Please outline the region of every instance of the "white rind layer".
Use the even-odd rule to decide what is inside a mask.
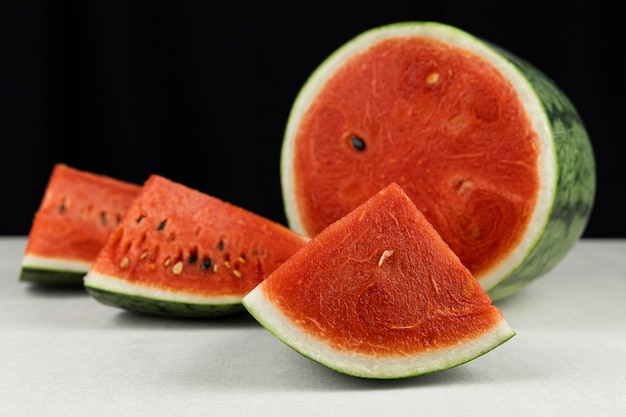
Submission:
[[[387,379],[409,377],[433,372],[450,368],[467,362],[489,351],[513,337],[515,333],[504,319],[490,331],[475,339],[466,341],[456,346],[447,348],[428,351],[418,355],[391,357],[387,358],[369,356],[353,352],[339,351],[306,333],[294,323],[287,319],[271,300],[266,297],[261,283],[243,298],[242,302],[244,306],[255,318],[262,325],[284,343],[301,354],[339,372],[359,377],[368,378]]]
[[[54,270],[70,272],[85,273],[90,269],[91,262],[54,259],[32,255],[25,255],[22,260],[21,268],[48,270]]]

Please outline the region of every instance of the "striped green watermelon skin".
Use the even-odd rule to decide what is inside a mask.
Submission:
[[[169,300],[162,300],[130,294],[122,294],[115,292],[92,287],[85,287],[86,292],[102,304],[127,310],[145,314],[176,318],[206,318],[224,316],[234,314],[244,310],[242,304],[202,304],[182,302],[177,302]]]
[[[23,267],[20,272],[20,281],[46,285],[71,286],[82,286],[84,276],[87,272],[60,271],[48,269],[42,269],[27,267]]]
[[[544,275],[556,266],[582,236],[593,208],[596,189],[596,176],[594,155],[590,139],[580,116],[573,104],[551,79],[531,64],[505,50],[494,47],[500,54],[506,58],[520,71],[533,87],[545,110],[554,139],[557,168],[557,181],[556,192],[548,221],[542,235],[522,264],[488,292],[493,299],[502,298],[512,294],[536,279]]]

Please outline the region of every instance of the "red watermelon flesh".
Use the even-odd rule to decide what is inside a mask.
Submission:
[[[349,59],[328,79],[303,116],[296,132],[293,165],[296,199],[302,226],[307,235],[313,236],[360,204],[391,181],[399,183],[442,236],[476,276],[497,263],[520,242],[537,202],[540,179],[537,172],[538,138],[517,94],[508,80],[491,64],[476,54],[442,41],[417,36],[399,37],[379,41]]]
[[[22,268],[22,280],[44,281],[82,284],[82,278],[106,241],[140,190],[138,185],[106,176],[78,169],[59,163],[54,166],[38,210],[35,214],[27,242]],[[62,275],[72,275],[66,280]]]
[[[275,271],[243,300],[245,306],[258,320],[279,338],[301,353],[342,372],[369,377],[391,377],[408,376],[453,366],[467,361],[495,347],[513,335],[500,310],[491,303],[490,297],[399,186],[392,183],[343,218],[328,226]]]
[[[167,311],[173,315],[184,314],[188,304],[240,304],[240,299],[304,244],[308,240],[284,226],[242,208],[158,175],[151,175],[119,225],[100,253],[85,279],[86,288],[96,296],[106,291],[106,303],[147,312],[156,311],[150,301],[181,303],[181,310],[174,307]],[[142,298],[129,303],[125,296]]]

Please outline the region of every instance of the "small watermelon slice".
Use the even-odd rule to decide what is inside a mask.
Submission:
[[[280,266],[243,299],[244,306],[262,325],[286,344],[305,356],[342,373],[360,377],[386,379],[408,377],[450,368],[474,359],[510,339],[515,334],[485,291],[405,193],[398,184],[392,183],[346,216],[326,228]]]
[[[243,310],[241,299],[280,264],[308,241],[288,228],[256,214],[153,173],[144,184],[140,193],[97,257],[84,279],[85,288],[90,295],[104,304],[144,313],[177,317],[211,317],[230,314]]]
[[[21,265],[20,281],[54,285],[82,286],[84,276],[98,253],[134,198],[138,195],[140,189],[139,185],[116,179],[111,177],[77,169],[59,162],[53,168],[40,205],[33,219]]]
[[[281,175],[286,216],[292,229],[312,237],[394,180],[402,187],[494,300],[512,294],[554,267],[582,235],[592,209],[595,193],[595,161],[588,135],[574,106],[552,81],[526,61],[459,29],[435,22],[403,22],[368,30],[349,41],[328,57],[307,80],[295,100],[286,126],[281,159]]]

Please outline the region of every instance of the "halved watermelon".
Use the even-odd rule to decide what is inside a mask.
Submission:
[[[514,334],[498,308],[492,305],[488,295],[401,188],[394,182],[360,206],[316,235],[308,244],[286,261],[243,299],[244,306],[258,321],[278,338],[301,354],[342,373],[365,378],[402,378],[449,368],[476,358],[511,338]]]
[[[40,206],[35,214],[28,238],[21,266],[20,280],[41,284],[82,286],[85,273],[139,191],[141,186],[102,175],[77,169],[59,162],[54,166],[48,181]]]
[[[339,48],[315,70],[296,97],[286,126],[281,159],[281,174],[285,209],[290,228],[312,237],[393,181],[401,186],[494,299],[510,295],[556,266],[583,233],[592,209],[595,193],[595,161],[588,135],[573,105],[551,80],[528,63],[457,28],[433,22],[401,22],[366,31]]]
[[[305,244],[308,240],[280,224],[236,206],[153,173],[144,184],[141,191],[97,257],[84,279],[85,288],[95,299],[105,304],[144,313],[182,317],[210,317],[229,314],[242,310],[241,299],[289,256]]]

